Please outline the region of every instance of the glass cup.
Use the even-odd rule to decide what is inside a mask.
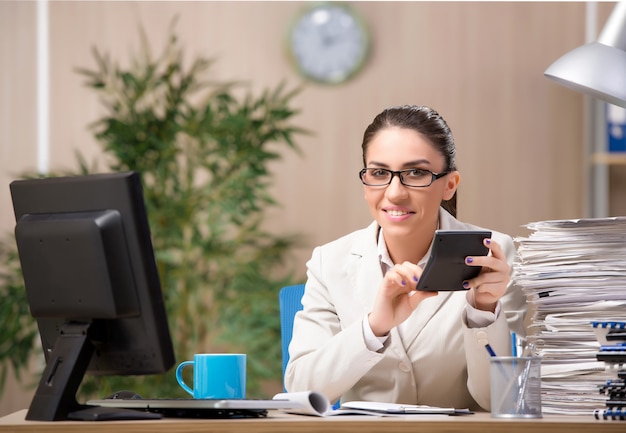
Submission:
[[[496,357],[490,357],[491,415],[494,418],[542,418],[541,393],[541,357],[536,356],[518,357]]]

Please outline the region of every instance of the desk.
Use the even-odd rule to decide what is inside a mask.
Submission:
[[[508,420],[491,418],[489,413],[477,413],[473,415],[455,417],[435,415],[408,415],[396,417],[344,416],[323,418],[283,414],[275,411],[270,411],[268,418],[253,419],[207,420],[185,419],[165,419],[150,421],[126,421],[80,422],[72,421],[44,422],[24,421],[26,409],[0,418],[0,432],[81,433],[127,432],[132,433],[262,433],[392,433],[484,433],[488,432],[507,433],[606,433],[618,432],[623,433],[626,429],[626,421],[604,421],[596,420],[591,416],[572,416],[546,415],[541,419],[526,419]]]

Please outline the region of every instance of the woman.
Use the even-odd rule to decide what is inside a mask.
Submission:
[[[483,267],[479,275],[465,283],[466,291],[419,292],[414,290],[428,257],[435,230],[477,230],[481,228],[455,220],[454,202],[461,175],[456,169],[454,140],[448,125],[437,112],[427,107],[403,106],[388,108],[378,115],[365,131],[362,145],[364,169],[360,173],[366,200],[375,221],[369,226],[315,249],[307,266],[307,282],[302,300],[303,310],[296,315],[290,349],[290,360],[284,377],[287,391],[318,390],[332,400],[361,400],[490,410],[489,355],[484,345],[488,342],[499,355],[511,354],[510,331],[524,335],[525,297],[519,288],[510,284],[511,265],[515,255],[514,243],[509,236],[492,231],[492,238],[483,240],[491,252],[486,256],[467,257],[467,265]]]

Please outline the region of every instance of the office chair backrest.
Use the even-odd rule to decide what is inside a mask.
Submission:
[[[305,284],[297,284],[299,285],[286,286],[281,289],[279,293],[280,320],[281,328],[282,360],[283,384],[284,382],[284,376],[287,364],[289,360],[289,344],[292,338],[294,318],[296,313],[303,308],[301,301],[304,292]],[[340,402],[338,401],[331,407],[336,410],[340,407]]]
[[[302,309],[301,299],[304,292],[304,284],[298,284],[300,285],[295,285],[283,287],[279,293],[280,320],[281,330],[282,356],[282,366],[283,378],[289,358],[288,348],[292,337],[294,317],[297,311]]]

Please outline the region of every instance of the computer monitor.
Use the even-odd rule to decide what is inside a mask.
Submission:
[[[12,181],[10,187],[16,221],[15,234],[30,310],[37,323],[47,364],[25,419],[32,420],[58,420],[83,417],[79,413],[87,407],[77,402],[76,394],[85,373],[97,375],[142,375],[163,373],[173,366],[175,359],[155,259],[139,173],[126,172]]]

